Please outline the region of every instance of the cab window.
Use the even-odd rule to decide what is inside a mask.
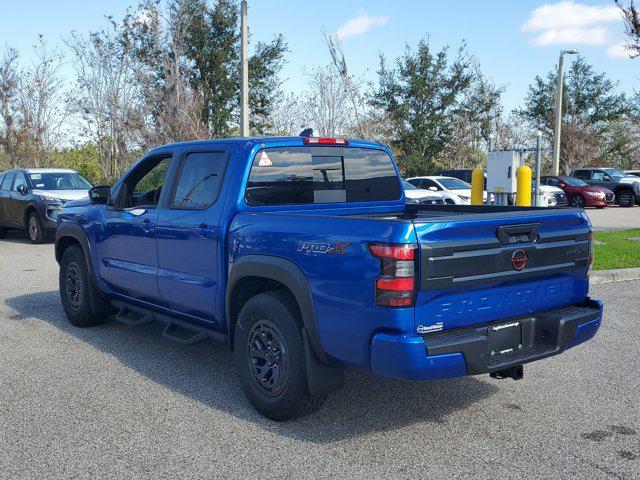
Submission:
[[[246,188],[245,197],[247,204],[252,206],[315,204],[352,202],[369,202],[399,200],[402,194],[401,186],[391,159],[387,153],[381,150],[361,148],[319,147],[281,147],[261,150],[257,154],[253,163]]]
[[[183,164],[171,206],[177,209],[205,209],[216,201],[220,188],[226,157],[226,152],[198,152],[188,154]]]
[[[116,202],[116,207],[124,209],[135,208],[153,208],[157,207],[164,184],[169,165],[172,157],[167,155],[148,158],[135,168],[124,180]]]

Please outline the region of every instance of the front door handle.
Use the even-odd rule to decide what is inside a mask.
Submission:
[[[206,224],[202,224],[195,228],[197,234],[202,237],[205,238],[215,238],[216,234],[216,229],[215,227],[211,227]]]
[[[153,233],[155,230],[156,224],[152,222],[148,219],[145,219],[141,224],[141,226],[142,230],[146,233]]]

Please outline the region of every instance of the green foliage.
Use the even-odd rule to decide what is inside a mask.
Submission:
[[[100,169],[99,153],[96,146],[92,144],[87,144],[51,151],[51,162],[52,166],[63,168],[70,168],[77,171],[94,184],[103,183],[105,179],[101,176]]]
[[[370,102],[372,107],[385,113],[392,125],[391,145],[397,155],[402,173],[407,176],[433,173],[438,167],[438,160],[445,156],[445,152],[456,143],[455,132],[459,130],[457,121],[465,116],[472,121],[485,123],[480,128],[489,129],[489,124],[484,121],[487,112],[495,108],[501,92],[495,89],[487,102],[473,101],[473,90],[475,74],[472,68],[473,63],[463,45],[450,60],[447,46],[434,54],[427,39],[422,39],[414,52],[408,48],[403,56],[395,61],[395,68],[389,68],[384,57],[380,58],[379,85]],[[479,93],[485,100],[487,92],[485,86],[480,86]]]
[[[596,73],[583,57],[579,57],[570,66],[563,78],[563,90],[562,131],[560,157],[561,169],[565,171],[588,164],[598,165],[602,158],[602,147],[606,142],[606,135],[612,124],[623,119],[628,110],[628,105],[625,95],[617,92],[617,83],[608,79],[605,73]],[[520,117],[528,122],[532,128],[542,129],[551,143],[554,129],[554,117],[553,113],[557,75],[556,71],[550,71],[545,79],[537,76],[527,95],[524,108],[517,112]]]
[[[631,239],[636,239],[640,238],[640,229],[630,229],[628,230],[599,232],[595,232],[595,240],[603,244],[595,244],[594,251],[595,256],[594,265],[594,270],[605,270],[627,268],[640,267],[640,241]]]

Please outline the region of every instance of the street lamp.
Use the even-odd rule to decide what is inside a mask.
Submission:
[[[565,54],[572,55],[579,54],[579,51],[575,49],[571,49],[567,50],[562,50],[559,58],[557,80],[555,106],[555,123],[553,149],[553,174],[558,176],[559,172],[560,145],[561,129],[562,107],[563,83],[563,58]]]

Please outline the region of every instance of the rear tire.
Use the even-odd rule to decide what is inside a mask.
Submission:
[[[8,230],[6,228],[2,227],[0,227],[0,239],[4,239],[7,235]]]
[[[322,404],[326,396],[315,397],[309,393],[306,373],[305,354],[302,332],[302,323],[297,305],[284,290],[259,294],[247,301],[239,314],[234,336],[234,353],[236,368],[243,388],[249,400],[256,410],[266,417],[276,421],[285,421],[306,415],[318,409]]]
[[[605,208],[605,206],[603,205],[599,206],[595,206],[597,207],[595,208],[600,210]]]
[[[620,192],[616,195],[618,206],[627,208],[635,206],[635,198],[633,192],[625,189]]]
[[[27,233],[29,238],[33,244],[41,244],[46,242],[46,238],[42,224],[36,212],[31,212],[28,218],[27,223]]]
[[[100,297],[90,278],[83,251],[78,245],[73,245],[66,249],[60,262],[59,281],[59,287],[61,300],[66,316],[73,325],[84,328],[98,325],[103,323],[108,319],[111,309],[107,301]]]

